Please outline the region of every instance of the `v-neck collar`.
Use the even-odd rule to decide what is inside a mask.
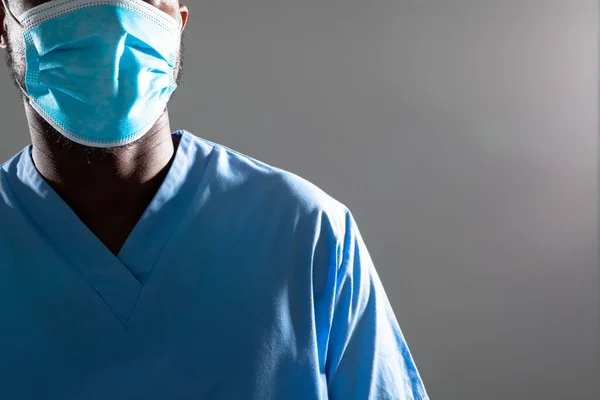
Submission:
[[[180,135],[181,139],[172,163],[168,172],[155,195],[116,257],[87,227],[74,212],[43,178],[35,166],[31,157],[32,144],[25,148],[20,155],[16,168],[16,174],[8,174],[10,185],[26,211],[59,252],[65,256],[88,284],[92,286],[122,323],[126,323],[136,304],[144,284],[177,223],[185,211],[198,187],[206,165],[201,156],[210,159],[207,154],[201,154],[193,144],[194,136],[186,131],[177,131],[172,135]]]

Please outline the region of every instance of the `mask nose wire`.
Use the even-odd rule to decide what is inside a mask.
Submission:
[[[6,0],[1,0],[3,7],[4,7],[5,15],[8,15],[11,20],[18,25],[22,27],[21,23],[20,22],[17,18],[12,12],[10,8],[8,6]],[[180,31],[183,25],[183,19],[180,15],[178,25]]]
[[[5,14],[9,16],[13,21],[14,22],[20,26],[21,26],[20,22],[12,12],[8,6],[6,0],[2,0],[2,5],[4,6]]]

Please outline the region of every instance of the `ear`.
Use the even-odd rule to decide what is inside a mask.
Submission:
[[[189,16],[189,11],[187,7],[188,6],[182,5],[179,6],[179,11],[181,16],[182,22],[181,31],[183,32],[187,23]]]
[[[0,48],[2,49],[6,49],[7,47],[7,28],[6,15],[3,7],[0,4],[0,19],[1,23],[0,30]]]

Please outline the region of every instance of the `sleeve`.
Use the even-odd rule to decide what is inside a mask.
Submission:
[[[333,400],[425,400],[429,398],[380,280],[352,215],[346,208],[346,220],[344,242],[337,266],[338,270],[332,283],[335,287],[331,289],[332,299],[325,365],[329,398]]]

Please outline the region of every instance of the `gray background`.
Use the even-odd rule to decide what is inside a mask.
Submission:
[[[190,1],[185,80],[170,107],[173,129],[184,129],[305,177],[350,207],[356,217],[432,399],[438,400],[597,399],[599,298],[598,235],[598,3],[590,0],[355,0],[289,1]],[[6,159],[29,142],[21,104],[5,73],[0,81],[2,93],[0,159]]]

